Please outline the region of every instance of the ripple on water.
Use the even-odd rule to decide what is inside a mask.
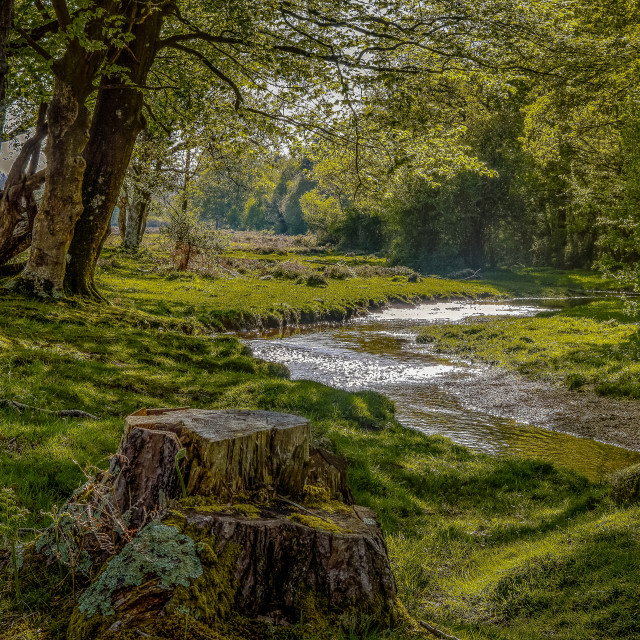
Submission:
[[[640,461],[640,453],[588,439],[556,432],[466,408],[454,397],[438,387],[438,379],[444,376],[478,376],[483,369],[430,353],[428,346],[416,344],[415,337],[419,326],[424,324],[460,322],[470,318],[492,315],[531,316],[542,308],[529,305],[482,303],[439,303],[407,308],[394,308],[360,318],[338,327],[310,327],[280,338],[275,337],[256,339],[249,342],[256,356],[288,365],[293,379],[308,379],[351,391],[372,389],[383,393],[396,402],[397,416],[401,423],[429,434],[440,434],[473,449],[493,454],[511,453],[545,459],[575,469],[594,480],[614,470]]]

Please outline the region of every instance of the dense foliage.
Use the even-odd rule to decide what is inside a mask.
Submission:
[[[4,6],[0,28],[0,102],[5,137],[39,123],[8,176],[3,198],[0,261],[6,262],[33,248],[16,286],[38,291],[99,296],[92,277],[114,206],[120,205],[122,233],[130,217],[126,247],[137,248],[149,211],[176,196],[215,225],[298,234],[310,230],[343,247],[386,252],[390,259],[432,272],[510,263],[586,266],[595,262],[628,275],[637,251],[638,118],[637,69],[638,11],[633,2],[587,3],[582,0],[486,0],[480,3],[449,0],[429,4],[408,0],[372,2],[256,3],[158,2],[57,1],[51,5],[13,0]],[[46,143],[47,164],[38,166],[40,143]]]

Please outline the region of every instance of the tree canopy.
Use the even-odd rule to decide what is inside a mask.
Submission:
[[[9,0],[0,13],[0,125],[6,138],[27,130],[31,134],[15,159],[0,199],[0,262],[7,263],[31,248],[12,285],[42,295],[76,294],[100,299],[93,275],[140,131],[151,140],[208,151],[210,168],[217,154],[247,158],[247,148],[264,149],[273,157],[283,149],[310,158],[314,168],[297,180],[306,184],[278,208],[286,225],[304,232],[307,217],[357,210],[360,215],[386,215],[397,237],[411,209],[425,222],[424,233],[446,237],[442,224],[458,228],[456,209],[470,225],[465,233],[513,239],[528,227],[535,238],[519,240],[502,257],[519,252],[523,245],[556,262],[592,259],[596,240],[613,254],[630,256],[637,227],[627,221],[637,198],[636,177],[638,11],[634,4],[547,0],[445,0],[428,4],[418,0],[218,2],[199,0]],[[274,220],[257,195],[251,215]],[[602,221],[617,229],[597,236],[592,230]],[[466,254],[485,261],[494,250],[470,251]],[[45,144],[46,166],[38,163],[41,144]],[[432,253],[429,241],[414,250]],[[316,184],[316,195],[302,198]]]

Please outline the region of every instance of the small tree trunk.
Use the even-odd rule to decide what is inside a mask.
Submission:
[[[118,227],[122,242],[124,242],[126,227],[127,214],[129,205],[129,203],[127,195],[122,195],[118,198],[117,205],[119,210],[118,221]]]
[[[178,271],[185,271],[188,267],[192,253],[192,248],[190,242],[177,241],[173,253],[173,258],[175,266]]]
[[[147,190],[135,195],[134,199],[127,212],[126,229],[123,242],[123,247],[128,250],[135,250],[139,248],[144,232],[150,204],[150,194]]]
[[[183,187],[183,193],[182,210],[183,214],[186,214],[188,210],[189,195],[188,192],[190,181],[191,148],[189,146],[186,151],[185,168]]]

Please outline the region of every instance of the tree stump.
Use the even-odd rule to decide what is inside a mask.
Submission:
[[[208,495],[227,500],[240,492],[250,492],[269,487],[285,494],[298,495],[302,491],[305,466],[309,458],[310,425],[308,420],[292,415],[264,411],[177,409],[145,409],[126,418],[127,427],[121,447],[126,447],[131,431],[137,428],[174,434],[186,451],[184,478],[187,495]]]
[[[281,622],[296,622],[312,608],[324,618],[361,613],[386,626],[394,618],[396,592],[382,533],[372,511],[355,506],[347,482],[345,461],[335,454],[310,447],[310,426],[306,418],[264,411],[173,409],[145,409],[128,417],[120,448],[112,463],[115,499],[132,524],[141,526],[141,532],[115,556],[79,600],[68,633],[69,640],[86,640],[109,636],[120,629],[137,629],[153,638],[155,625],[186,615],[214,629],[232,611],[245,616]],[[165,513],[145,527],[145,519]]]

